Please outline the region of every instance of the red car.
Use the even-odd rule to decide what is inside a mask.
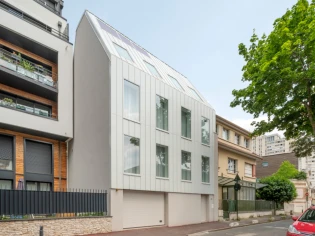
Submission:
[[[299,236],[303,235],[308,236],[315,236],[315,206],[312,206],[303,213],[300,217],[294,216],[292,216],[292,218],[295,222],[291,225],[290,226],[287,232],[287,236]]]

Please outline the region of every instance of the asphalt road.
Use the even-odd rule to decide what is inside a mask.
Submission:
[[[213,232],[206,234],[203,235],[206,236],[285,236],[288,228],[292,223],[294,221],[290,220],[287,220],[283,221],[279,221],[270,223],[254,225],[245,227],[235,228],[232,229]]]

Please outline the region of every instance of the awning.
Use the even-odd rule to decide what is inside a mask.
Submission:
[[[235,182],[234,179],[221,176],[218,176],[218,184],[219,186],[223,186],[227,187],[230,186],[234,186]],[[240,182],[241,186],[246,187],[251,187],[257,189],[267,186],[268,185],[264,184],[253,182],[241,180]]]

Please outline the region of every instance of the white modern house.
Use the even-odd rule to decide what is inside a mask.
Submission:
[[[67,143],[73,136],[73,46],[69,41],[67,20],[62,16],[63,0],[0,0],[0,187],[8,189],[15,189],[19,180],[23,180],[27,190],[43,190],[47,191],[67,187]]]
[[[187,78],[88,11],[85,11],[77,28],[74,57],[74,138],[69,145],[69,188],[108,189],[109,214],[112,218],[113,231],[136,227],[156,226],[163,225],[172,226],[214,221],[218,219],[217,178],[217,144],[215,130],[215,111],[195,88]]]

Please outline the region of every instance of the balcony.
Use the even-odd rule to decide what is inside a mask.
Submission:
[[[63,40],[69,42],[69,37],[67,33],[66,32],[68,31],[65,31],[65,33],[60,32],[60,31],[49,26],[41,22],[26,14],[22,11],[12,6],[11,5],[0,0],[0,9],[1,9],[33,25],[34,26],[39,28]]]
[[[50,70],[46,68],[39,64],[30,61],[22,57],[20,53],[19,54],[13,53],[0,47],[0,82],[9,86],[25,91],[56,101],[57,93],[57,74],[55,74]]]
[[[52,110],[51,107],[47,106],[31,101],[21,98],[12,96],[4,93],[0,93],[0,107],[3,107],[23,112],[47,118],[56,119],[57,119],[57,116],[52,114]]]

